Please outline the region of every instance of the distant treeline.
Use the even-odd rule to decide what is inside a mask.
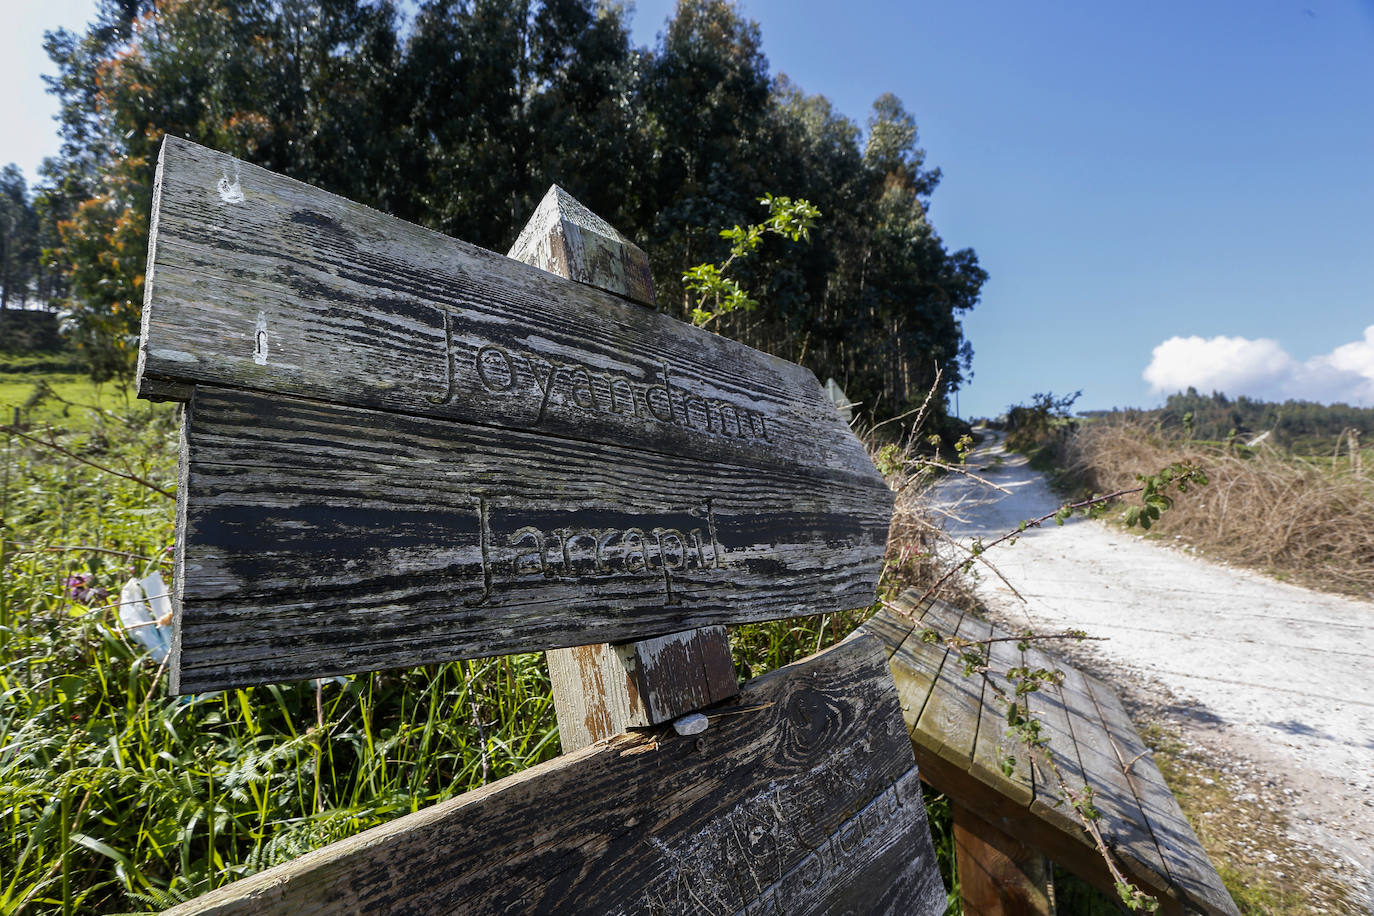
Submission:
[[[976,303],[986,276],[972,250],[948,251],[926,215],[941,172],[926,167],[914,119],[892,94],[877,99],[864,128],[768,69],[759,28],[725,0],[682,0],[652,49],[631,46],[625,5],[594,0],[428,0],[417,5],[379,0],[101,0],[97,21],[83,34],[50,33],[45,46],[58,71],[50,86],[61,102],[62,155],[44,164],[42,186],[29,198],[49,274],[61,282],[29,293],[70,310],[78,342],[99,378],[130,372],[142,295],[151,186],[160,139],[169,131],[485,247],[505,251],[549,185],[555,181],[650,252],[661,309],[683,318],[689,305],[680,277],[686,267],[723,258],[728,248],[718,231],[766,216],[757,199],[767,192],[809,199],[823,214],[809,245],[772,239],[735,274],[762,305],[721,321],[719,331],[834,377],[863,410],[887,417],[918,403],[940,369],[946,394],[964,380],[972,356],[959,316]]]
[[[1347,429],[1355,429],[1367,443],[1374,441],[1374,408],[1353,407],[1345,404],[1326,405],[1305,401],[1268,402],[1243,396],[1232,399],[1219,391],[1204,396],[1191,386],[1187,391],[1169,396],[1164,407],[1152,410],[1083,411],[1079,416],[1139,418],[1159,424],[1160,428],[1201,439],[1217,441],[1238,438],[1250,440],[1268,431],[1274,443],[1298,452],[1316,454],[1333,452],[1338,437]]]

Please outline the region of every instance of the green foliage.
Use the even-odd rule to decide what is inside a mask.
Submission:
[[[1162,513],[1173,507],[1174,501],[1167,491],[1173,486],[1180,493],[1187,493],[1192,486],[1206,486],[1209,481],[1204,471],[1191,462],[1180,462],[1169,466],[1152,475],[1137,475],[1137,480],[1142,484],[1140,494],[1142,505],[1129,507],[1122,516],[1127,527],[1139,526],[1148,531],[1155,521],[1159,520]]]
[[[720,236],[731,242],[729,257],[720,264],[701,264],[684,271],[682,278],[686,290],[697,298],[690,311],[691,322],[702,328],[739,308],[750,312],[758,307],[758,301],[749,297],[739,283],[724,274],[734,262],[758,250],[767,234],[774,234],[793,241],[809,241],[811,231],[821,212],[807,201],[766,194],[758,201],[769,208],[769,216],[764,222],[742,227],[738,225],[720,232]]]
[[[539,655],[520,655],[350,677],[338,682],[284,684],[187,698],[167,698],[164,675],[119,622],[118,592],[127,579],[157,570],[170,582],[174,504],[149,488],[0,432],[0,775],[0,911],[99,913],[159,909],[555,756],[558,742],[547,672]],[[86,461],[175,490],[177,444],[175,409],[118,401],[109,387],[48,377],[25,377],[31,403],[29,434],[49,420],[55,442]],[[755,677],[843,639],[872,609],[734,627],[731,646],[741,675]],[[943,868],[953,867],[948,816],[935,822],[944,839]],[[107,395],[100,408],[78,407],[82,389]]]
[[[1083,416],[1091,419],[1150,423],[1166,436],[1176,435],[1204,442],[1226,443],[1234,449],[1243,450],[1245,442],[1267,432],[1269,444],[1308,456],[1331,455],[1334,441],[1347,429],[1354,429],[1367,438],[1374,437],[1374,408],[1362,408],[1339,403],[1327,405],[1304,401],[1269,402],[1244,396],[1230,398],[1221,392],[1204,395],[1190,387],[1186,392],[1171,394],[1162,408],[1151,410],[1121,410],[1084,412]]]
[[[36,292],[37,281],[41,275],[39,241],[40,221],[22,173],[14,164],[8,164],[0,173],[0,312],[12,307],[21,306]]]
[[[1058,427],[1068,420],[1072,406],[1081,395],[1081,390],[1058,398],[1051,392],[1033,394],[1030,404],[1016,404],[1008,408],[1006,426],[1008,431],[1007,449],[1028,453],[1047,444]]]

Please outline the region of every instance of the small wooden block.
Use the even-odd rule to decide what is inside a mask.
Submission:
[[[508,254],[510,258],[535,266],[554,274],[623,296],[644,305],[654,306],[655,297],[648,259],[645,252],[555,184],[548,191]]]
[[[551,650],[547,654],[563,749],[567,753],[634,727],[644,727],[662,723],[736,695],[738,690],[725,627],[707,627],[620,645],[601,644]]]

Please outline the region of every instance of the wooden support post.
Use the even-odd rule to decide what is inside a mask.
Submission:
[[[725,629],[717,625],[619,645],[594,644],[546,652],[563,750],[568,753],[631,728],[658,724],[736,695],[738,687]],[[508,257],[651,307],[656,302],[646,253],[556,185],[548,191],[509,252]]]
[[[964,915],[969,916],[1049,916],[1054,913],[1051,866],[1044,855],[1026,846],[980,817],[964,805],[952,803],[956,860]]]

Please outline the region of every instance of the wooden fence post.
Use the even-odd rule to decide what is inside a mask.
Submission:
[[[658,724],[737,695],[738,686],[725,627],[717,626],[679,632],[647,640],[614,645],[602,643],[547,651],[562,748],[567,753],[632,728]],[[646,253],[555,184],[541,201],[507,256],[571,280],[610,292],[651,308],[656,300]]]

